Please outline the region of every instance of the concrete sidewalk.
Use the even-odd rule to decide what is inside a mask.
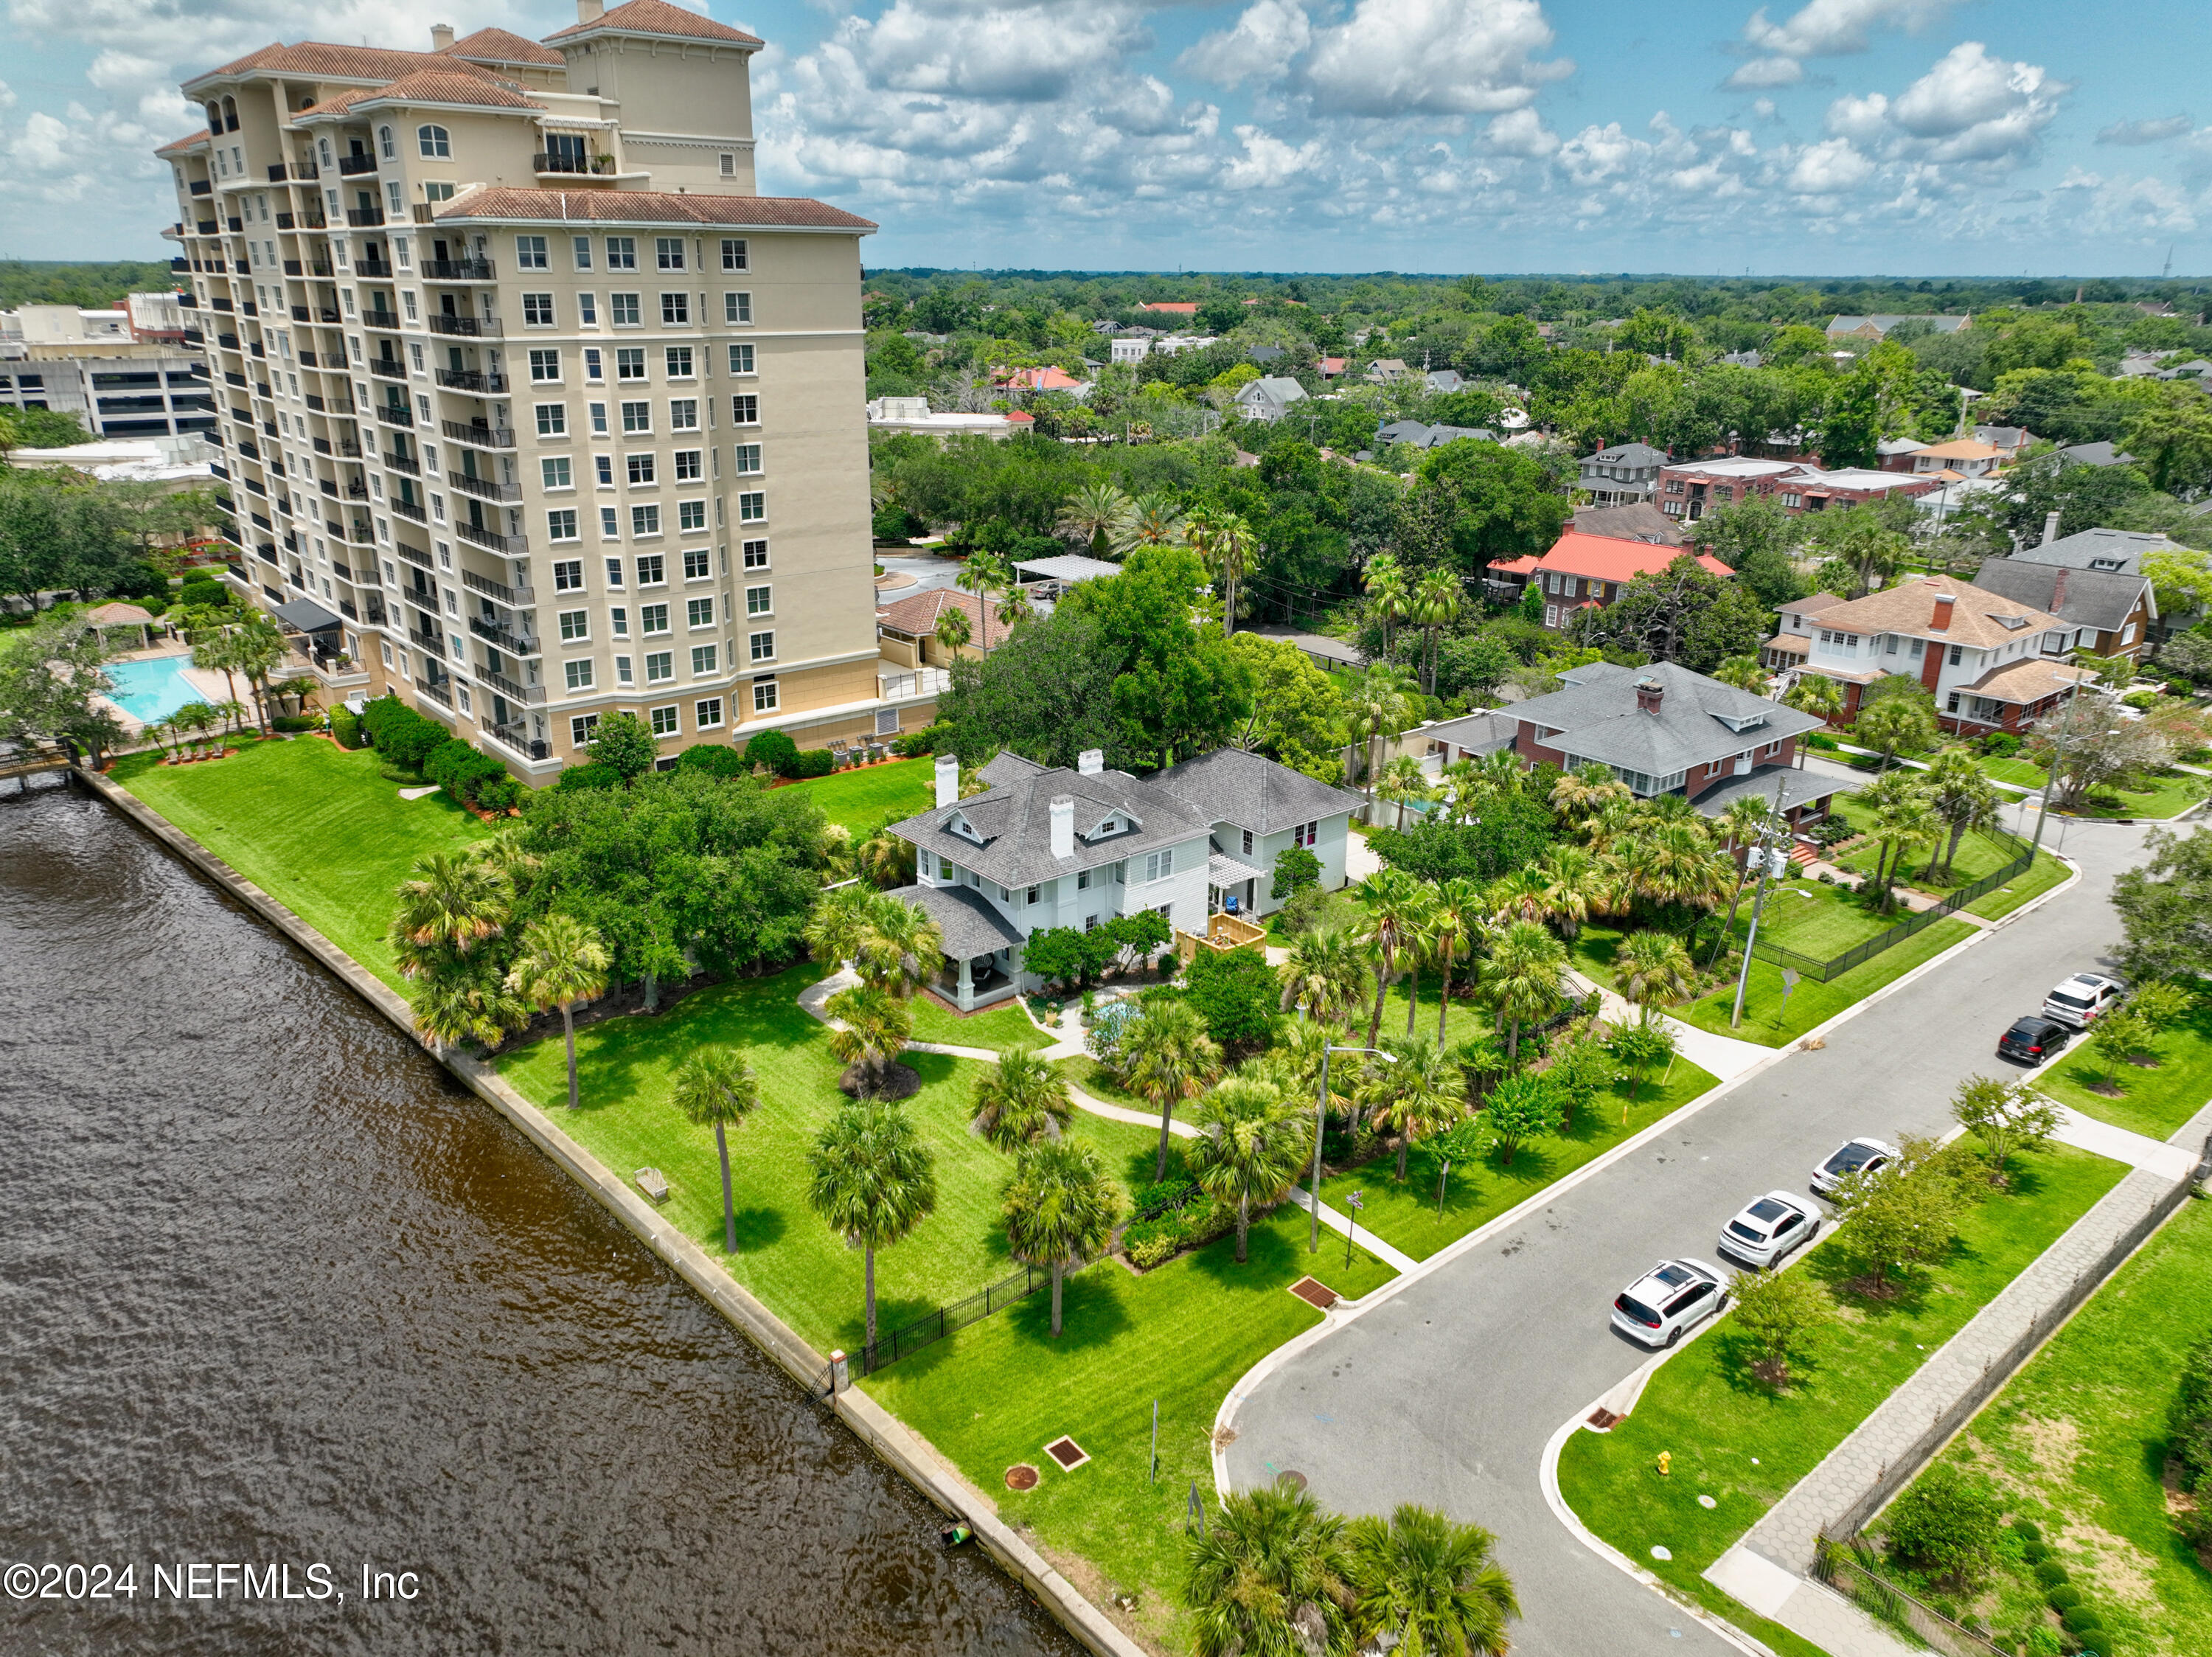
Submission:
[[[1322,1226],[1340,1237],[1351,1234],[1352,1240],[1401,1274],[1413,1270],[1420,1264],[1382,1240],[1376,1234],[1363,1227],[1354,1229],[1346,1214],[1324,1203],[1320,1209]],[[1311,1212],[1312,1197],[1304,1187],[1293,1186],[1289,1197],[1301,1209]]]
[[[1757,1065],[1773,1057],[1778,1050],[1717,1034],[1663,1015],[1659,1021],[1674,1039],[1678,1054],[1725,1082],[1741,1076]],[[1634,1023],[1642,1016],[1638,1008],[1613,990],[1571,969],[1568,975],[1583,996],[1595,990],[1600,993],[1602,1017],[1617,1023]]]

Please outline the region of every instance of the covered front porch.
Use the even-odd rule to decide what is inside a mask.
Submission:
[[[972,1012],[1019,994],[1020,961],[1025,936],[972,888],[916,884],[896,889],[890,894],[924,911],[937,925],[943,941],[943,957],[928,978],[932,989],[962,1012]]]

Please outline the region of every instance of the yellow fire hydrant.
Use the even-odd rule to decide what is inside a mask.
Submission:
[[[1657,1471],[1661,1477],[1670,1477],[1671,1453],[1663,1451],[1659,1453],[1657,1459]]]

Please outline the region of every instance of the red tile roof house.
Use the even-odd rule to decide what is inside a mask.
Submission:
[[[1827,472],[1805,462],[1723,455],[1705,460],[1671,462],[1660,472],[1657,496],[1662,510],[1671,517],[1695,522],[1709,510],[1759,496],[1772,496],[1791,515],[1859,504],[1893,493],[1918,496],[1940,486],[1936,479],[1856,467]]]
[[[1531,577],[1545,594],[1544,626],[1564,631],[1577,608],[1609,605],[1618,597],[1622,586],[1638,576],[1662,572],[1674,558],[1684,555],[1682,549],[1569,531],[1536,563]],[[1721,561],[1704,554],[1695,555],[1699,566],[1717,576],[1729,577],[1734,573]]]
[[[1194,317],[1199,308],[1195,302],[1141,302],[1138,308],[1143,311],[1190,317]]]
[[[994,384],[994,389],[1000,391],[1067,391],[1073,393],[1088,390],[1088,384],[1072,376],[1055,366],[1015,369]]]

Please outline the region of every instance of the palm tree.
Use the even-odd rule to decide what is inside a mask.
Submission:
[[[1410,754],[1401,754],[1387,763],[1375,792],[1382,798],[1396,804],[1396,829],[1404,831],[1406,806],[1410,800],[1425,801],[1433,797],[1433,792],[1420,760]]]
[[[1181,1000],[1146,1006],[1123,1033],[1121,1069],[1124,1081],[1160,1113],[1161,1127],[1155,1182],[1164,1179],[1173,1112],[1177,1103],[1197,1095],[1220,1071],[1221,1054],[1195,1008]]]
[[[1343,1020],[1355,1007],[1364,1004],[1370,966],[1369,955],[1360,941],[1343,928],[1326,928],[1295,936],[1279,971],[1284,981],[1282,1004],[1285,1009],[1297,1008],[1310,1019],[1330,1025]]]
[[[1376,1514],[1357,1517],[1347,1527],[1348,1575],[1354,1591],[1354,1618],[1364,1640],[1383,1636],[1402,1657],[1503,1657],[1510,1648],[1504,1623],[1521,1616],[1511,1579],[1492,1556],[1495,1537],[1478,1526],[1459,1523],[1432,1509],[1401,1503],[1386,1520]]]
[[[1548,801],[1553,809],[1567,819],[1577,832],[1583,832],[1612,804],[1633,799],[1632,792],[1604,765],[1589,762],[1561,777],[1553,788]]]
[[[1529,921],[1514,921],[1493,940],[1481,979],[1483,991],[1501,1021],[1509,1025],[1508,1063],[1517,1063],[1518,1038],[1523,1024],[1541,1024],[1557,1012],[1567,997],[1565,946],[1542,924]]]
[[[955,576],[955,585],[962,589],[974,593],[980,601],[986,599],[993,589],[1003,589],[1012,583],[1011,573],[1002,561],[993,553],[971,552]]]
[[[1785,704],[1797,710],[1814,715],[1826,723],[1833,723],[1844,710],[1845,696],[1839,683],[1823,675],[1803,673],[1783,698]],[[1799,747],[1800,766],[1805,751],[1801,739]]]
[[[904,1110],[896,1105],[872,1100],[845,1105],[824,1128],[809,1154],[808,1204],[834,1230],[864,1252],[865,1322],[866,1344],[873,1348],[877,1335],[875,1254],[905,1238],[933,1211],[937,1195],[933,1159]]]
[[[1483,892],[1484,900],[1492,918],[1502,920],[1523,920],[1541,923],[1549,920],[1551,884],[1540,867],[1522,866],[1494,880]]]
[[[726,1253],[733,1257],[737,1252],[732,1193],[726,1128],[740,1125],[761,1101],[757,1077],[736,1052],[721,1046],[699,1049],[678,1068],[672,1079],[675,1106],[694,1124],[713,1127],[719,1159],[725,1210]]]
[[[1986,831],[2000,823],[2002,801],[1972,755],[1963,748],[1949,747],[1936,755],[1923,775],[1923,787],[1931,810],[1950,830],[1942,856],[1942,869],[1948,876],[1964,835],[1970,830]]]
[[[1364,909],[1360,927],[1374,962],[1375,996],[1366,1045],[1376,1046],[1387,991],[1400,955],[1416,943],[1419,922],[1426,898],[1420,882],[1405,871],[1386,868],[1370,876],[1359,887],[1358,899]]]
[[[1861,710],[1852,732],[1859,741],[1875,749],[1881,757],[1881,771],[1886,773],[1900,751],[1923,749],[1932,745],[1938,734],[1932,702],[1923,692],[1889,696]]]
[[[1237,1209],[1237,1263],[1246,1262],[1249,1215],[1253,1203],[1273,1203],[1294,1185],[1313,1148],[1313,1128],[1304,1101],[1287,1099],[1277,1085],[1259,1075],[1240,1075],[1225,1079],[1207,1094],[1200,1118],[1206,1129],[1185,1151],[1186,1162],[1202,1191],[1217,1201],[1236,1203]]]
[[[941,928],[922,909],[888,892],[871,892],[862,900],[866,922],[855,962],[864,981],[903,1000],[931,975],[931,969],[945,953]]]
[[[1002,1151],[1012,1151],[1045,1138],[1058,1138],[1073,1118],[1074,1108],[1066,1081],[1053,1066],[1030,1049],[1003,1050],[995,1066],[978,1075],[973,1086],[974,1125],[991,1144]]]
[[[557,1006],[562,1015],[566,1051],[569,1110],[580,1107],[573,1012],[576,1002],[594,998],[605,991],[611,954],[598,933],[571,916],[556,913],[528,925],[523,935],[521,950],[508,972],[507,989],[542,1009]]]
[[[1412,679],[1386,662],[1372,667],[1354,689],[1346,706],[1346,716],[1352,740],[1362,745],[1370,801],[1373,800],[1381,768],[1380,746],[1395,740],[1414,719]]]
[[[236,693],[237,652],[230,629],[218,627],[195,631],[191,657],[193,666],[204,671],[221,671],[226,678],[230,705],[238,705]]]
[[[973,631],[966,610],[957,606],[946,606],[940,612],[934,629],[934,636],[949,656],[957,657],[962,649],[971,642]]]
[[[872,1094],[881,1087],[886,1069],[904,1049],[912,1034],[912,1008],[885,988],[865,983],[837,992],[823,1002],[823,1011],[841,1024],[830,1031],[830,1049],[842,1063],[860,1067],[857,1085],[861,1093]]]
[[[833,969],[858,957],[869,934],[868,892],[859,887],[848,886],[823,893],[809,917],[802,935],[816,962]]]
[[[1459,1069],[1439,1045],[1418,1037],[1399,1038],[1389,1038],[1386,1048],[1398,1062],[1376,1067],[1370,1075],[1365,1100],[1369,1120],[1399,1138],[1395,1179],[1401,1183],[1406,1179],[1411,1142],[1447,1130],[1464,1114],[1465,1086]]]
[[[410,961],[445,953],[467,955],[486,940],[501,934],[510,919],[514,892],[511,881],[497,869],[465,853],[439,852],[417,861],[410,875],[398,887],[398,908],[389,929],[388,939],[405,972]]]
[[[1771,821],[1767,801],[1756,796],[1744,795],[1731,801],[1716,822],[1724,844],[1740,855],[1731,891],[1727,917],[1707,961],[1708,969],[1715,964],[1732,930],[1742,890],[1753,871],[1753,849],[1759,844]]]
[[[1079,487],[1062,508],[1055,525],[1060,533],[1082,539],[1094,557],[1103,557],[1110,550],[1114,533],[1125,519],[1129,507],[1128,498],[1113,482],[1095,478]]]
[[[912,844],[900,838],[887,825],[876,830],[853,849],[852,861],[854,870],[880,890],[911,883],[915,877],[915,849]]]
[[[1224,636],[1235,631],[1237,587],[1258,548],[1257,538],[1247,519],[1237,514],[1224,514],[1212,520],[1203,531],[1203,541],[1200,545],[1200,532],[1194,530],[1191,537],[1222,580],[1224,592]]]
[[[1483,914],[1481,889],[1470,877],[1453,876],[1436,883],[1426,914],[1426,950],[1441,968],[1437,1034],[1438,1045],[1445,1040],[1454,968],[1462,953],[1470,950],[1480,932]]]
[[[1062,1281],[1065,1270],[1080,1266],[1105,1249],[1126,1207],[1122,1194],[1094,1148],[1066,1139],[1030,1143],[1018,1153],[1014,1175],[1005,1190],[1003,1201],[1011,1254],[1026,1264],[1049,1267],[1052,1279],[1051,1335],[1056,1339],[1062,1332]]]
[[[1542,896],[1545,919],[1558,923],[1565,937],[1571,941],[1594,909],[1598,907],[1601,886],[1595,860],[1584,849],[1571,844],[1553,845],[1538,868],[1544,884]]]
[[[273,670],[286,661],[290,649],[279,625],[264,612],[249,609],[243,621],[232,631],[228,653],[229,661],[235,671],[245,675],[253,692],[264,735],[270,732],[268,678]]]
[[[1186,1543],[1186,1575],[1180,1598],[1192,1614],[1190,1636],[1195,1657],[1293,1657],[1342,1652],[1349,1643],[1347,1611],[1353,1600],[1342,1543],[1343,1520],[1323,1511],[1308,1492],[1270,1485],[1229,1495],[1210,1527]]]
[[[1140,493],[1132,498],[1125,517],[1115,533],[1115,551],[1124,556],[1141,546],[1174,545],[1181,539],[1183,521],[1182,513],[1170,496],[1156,491]]]
[[[495,1047],[508,1032],[528,1022],[528,1006],[507,990],[504,976],[495,964],[478,958],[450,957],[404,973],[413,981],[409,996],[414,1027],[444,1048],[465,1040]]]
[[[1714,671],[1712,677],[1723,684],[1759,696],[1765,696],[1770,682],[1770,676],[1754,655],[1740,655],[1725,659]]]
[[[1392,632],[1395,623],[1409,614],[1411,595],[1404,571],[1394,556],[1385,553],[1370,559],[1364,573],[1363,584],[1369,598],[1369,612],[1381,621],[1383,631],[1383,655],[1386,662],[1391,655]]]
[[[1420,624],[1425,636],[1423,659],[1423,688],[1425,694],[1433,695],[1442,629],[1457,618],[1462,607],[1462,590],[1459,580],[1446,570],[1433,570],[1422,576],[1413,593],[1410,606],[1410,618]]]
[[[1912,845],[1939,835],[1942,827],[1929,802],[1928,792],[1912,772],[1885,774],[1860,793],[1857,802],[1870,813],[1869,831],[1879,846],[1875,876],[1879,905],[1885,912],[1890,908],[1893,883]]]
[[[1680,940],[1664,933],[1646,929],[1630,934],[1619,946],[1614,962],[1618,986],[1622,996],[1638,1007],[1642,1021],[1648,1024],[1657,1008],[1686,998],[1695,989],[1695,971],[1689,954]]]

